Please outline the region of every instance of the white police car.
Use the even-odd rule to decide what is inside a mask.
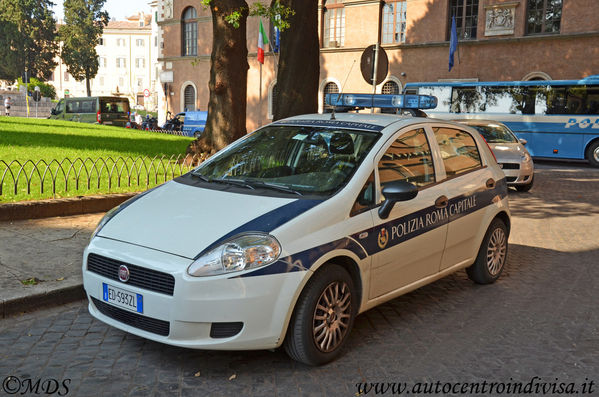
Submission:
[[[206,349],[270,349],[283,345],[292,358],[315,366],[336,358],[347,339],[357,314],[465,267],[472,281],[489,284],[498,278],[506,262],[510,221],[505,177],[481,136],[465,125],[431,119],[379,114],[320,114],[294,117],[269,124],[228,146],[187,174],[140,195],[110,211],[100,223],[84,253],[83,276],[91,314],[106,323],[139,336],[176,346]],[[359,106],[362,96],[345,94],[337,100],[346,105]],[[398,95],[389,106],[407,107],[409,98]],[[430,97],[415,101],[420,108]]]

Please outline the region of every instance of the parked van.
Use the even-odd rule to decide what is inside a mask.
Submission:
[[[205,129],[207,117],[207,111],[185,111],[177,114],[166,122],[162,127],[163,129],[168,130],[182,131],[184,136],[195,137],[199,137]]]
[[[85,97],[65,98],[60,100],[54,109],[52,109],[50,119],[54,119],[81,122],[120,126],[124,127],[129,120],[130,108],[128,99],[121,97]]]

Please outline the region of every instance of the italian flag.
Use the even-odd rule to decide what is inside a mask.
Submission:
[[[262,64],[264,64],[264,46],[269,43],[268,39],[263,27],[262,21],[260,19],[259,26],[258,44],[257,57],[258,61]]]

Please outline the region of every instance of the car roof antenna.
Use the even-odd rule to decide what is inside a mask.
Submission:
[[[335,103],[338,101],[342,94],[346,83],[355,63],[356,63],[356,59],[354,59],[346,77],[340,92],[339,93],[336,100],[335,99]],[[336,120],[335,115],[335,106],[333,106],[330,120]]]

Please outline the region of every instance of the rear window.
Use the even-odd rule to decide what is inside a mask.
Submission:
[[[129,103],[128,99],[123,98],[123,99],[100,99],[101,109],[101,113],[128,113],[130,109],[129,108]]]

